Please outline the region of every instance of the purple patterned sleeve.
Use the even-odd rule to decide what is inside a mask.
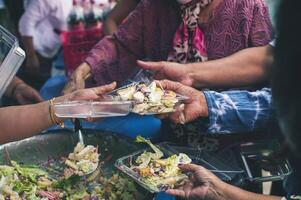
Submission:
[[[114,80],[115,81],[119,82],[124,80],[131,76],[136,67],[136,60],[143,57],[143,36],[142,32],[143,28],[143,15],[146,5],[148,1],[142,1],[137,7],[130,15],[127,21],[119,27],[118,31],[112,36],[108,36],[103,39],[97,44],[93,48],[89,53],[85,60],[91,67],[94,80],[100,85],[108,83]]]
[[[269,44],[269,42],[271,42],[273,38],[273,28],[272,23],[270,17],[268,8],[264,0],[254,0],[254,7],[252,23],[251,25],[249,39],[249,46],[261,46]]]

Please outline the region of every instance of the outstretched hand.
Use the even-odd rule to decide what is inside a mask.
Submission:
[[[167,62],[163,61],[159,62],[151,62],[137,61],[137,63],[141,68],[155,72],[154,78],[158,80],[167,79],[181,83],[188,86],[192,86],[193,82],[192,78],[189,75],[187,68],[184,64],[181,64],[173,62]]]
[[[180,83],[167,80],[163,80],[161,81],[157,81],[157,84],[164,89],[173,91],[178,94],[188,97],[188,99],[184,101],[182,105],[181,105],[177,108],[176,112],[166,115],[157,116],[160,118],[164,118],[168,117],[169,119],[175,123],[179,123],[183,124],[194,121],[200,117],[208,117],[208,106],[205,97],[204,93],[193,88],[188,86],[186,86]]]
[[[177,196],[184,199],[191,200],[212,200],[223,199],[218,195],[220,195],[218,191],[217,190],[218,187],[224,183],[221,180],[208,170],[200,166],[192,164],[187,164],[185,165],[180,165],[179,167],[182,171],[186,173],[190,173],[191,175],[188,182],[186,182],[184,186],[182,188],[176,189],[170,189],[166,191],[166,193],[175,196]]]

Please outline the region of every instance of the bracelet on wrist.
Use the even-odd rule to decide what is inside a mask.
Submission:
[[[53,124],[59,125],[61,128],[64,128],[65,126],[63,121],[59,121],[54,112],[54,108],[53,110],[55,98],[52,98],[49,102],[49,112],[50,118]]]

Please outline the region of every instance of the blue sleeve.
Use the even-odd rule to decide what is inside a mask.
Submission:
[[[204,93],[207,101],[209,114],[209,118],[208,133],[225,133],[248,132],[261,130],[267,127],[273,121],[275,121],[275,117],[274,112],[272,106],[272,97],[270,88],[264,88],[258,91],[252,92],[239,90],[235,91],[228,91],[220,93],[212,91],[205,91]]]

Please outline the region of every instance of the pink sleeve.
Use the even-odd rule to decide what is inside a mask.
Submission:
[[[124,24],[120,25],[118,31],[112,36],[108,36],[103,39],[97,44],[94,47],[89,53],[85,60],[91,67],[94,80],[100,85],[105,84],[109,82],[114,81],[120,82],[125,80],[132,76],[137,67],[136,64],[136,60],[144,58],[143,47],[143,14],[145,9],[145,5],[147,1],[142,1],[130,15],[128,19]]]
[[[265,3],[264,0],[254,0],[254,4],[253,17],[250,31],[249,42],[249,46],[253,47],[266,45],[273,40],[273,28],[270,17],[268,8]]]

